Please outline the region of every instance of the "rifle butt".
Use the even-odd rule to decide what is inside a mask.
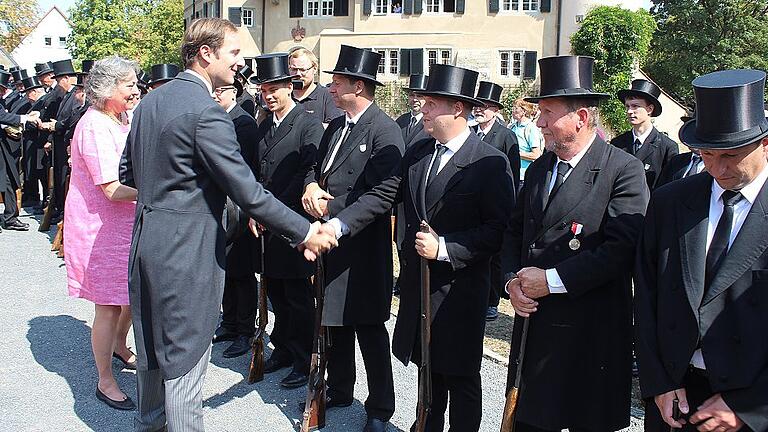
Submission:
[[[515,425],[515,417],[517,406],[519,390],[517,387],[513,387],[508,391],[503,414],[500,432],[513,432]]]
[[[53,199],[51,196],[49,199],[48,205],[46,206],[44,214],[38,230],[40,232],[46,232],[50,230],[51,221],[53,214]]]
[[[302,432],[308,432],[317,430],[325,427],[326,419],[325,420],[326,406],[325,384],[324,381],[318,385],[311,399],[307,401],[307,406],[303,415],[303,419],[301,429]]]
[[[249,367],[248,378],[248,383],[251,384],[262,381],[264,377],[264,344],[263,333],[261,333],[257,336],[255,336],[252,345],[252,355]]]
[[[21,189],[16,189],[16,197],[17,209],[21,209],[22,207],[22,196]]]
[[[60,222],[57,225],[57,231],[54,237],[51,248],[51,251],[58,251],[60,248],[62,244],[63,232],[62,228],[63,224],[64,223]]]

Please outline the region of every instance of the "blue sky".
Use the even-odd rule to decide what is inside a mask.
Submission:
[[[68,10],[75,2],[75,0],[38,0],[38,4],[41,11],[43,13],[47,12],[53,5],[57,6],[60,10],[66,14]]]

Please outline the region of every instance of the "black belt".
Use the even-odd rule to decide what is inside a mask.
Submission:
[[[689,365],[688,368],[688,372],[695,375],[705,378],[708,378],[708,373],[706,369],[704,369],[698,368],[693,365]]]

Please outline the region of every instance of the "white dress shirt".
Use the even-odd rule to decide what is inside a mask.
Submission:
[[[293,109],[296,105],[292,98],[290,101],[290,105],[282,119],[277,117],[277,113],[273,113],[273,126],[276,130],[280,125],[281,123],[288,115]]]
[[[339,150],[342,142],[346,137],[349,132],[350,123],[357,124],[362,116],[373,103],[374,102],[370,101],[367,106],[357,114],[353,117],[351,119],[347,113],[346,116],[346,122],[338,141],[336,142],[328,160],[322,171],[324,173],[329,170],[332,165]]]
[[[647,139],[653,129],[653,127],[649,127],[645,132],[640,135],[637,135],[636,131],[632,128],[633,142],[633,146],[634,148],[634,144],[638,139],[640,143],[640,144],[635,151],[639,150],[644,144],[646,139]]]
[[[754,180],[739,191],[744,197],[734,205],[734,212],[728,246],[731,247],[738,234],[760,191],[768,178],[768,166],[766,166]],[[714,180],[712,182],[708,218],[706,249],[708,251],[714,236],[715,231],[723,212],[723,207],[722,195],[725,190]],[[696,349],[691,359],[690,364],[699,369],[706,369],[703,357],[700,349]]]
[[[201,75],[195,71],[191,69],[186,69],[184,72],[192,75],[200,79],[205,85],[210,95],[213,97],[214,91],[213,87],[212,89],[212,84],[205,78]]]

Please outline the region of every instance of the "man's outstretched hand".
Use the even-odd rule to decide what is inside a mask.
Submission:
[[[312,233],[307,241],[299,245],[299,250],[303,252],[305,258],[310,261],[315,261],[320,253],[325,252],[337,246],[338,242],[334,234],[325,229],[321,230],[321,222],[314,222],[310,229]]]

